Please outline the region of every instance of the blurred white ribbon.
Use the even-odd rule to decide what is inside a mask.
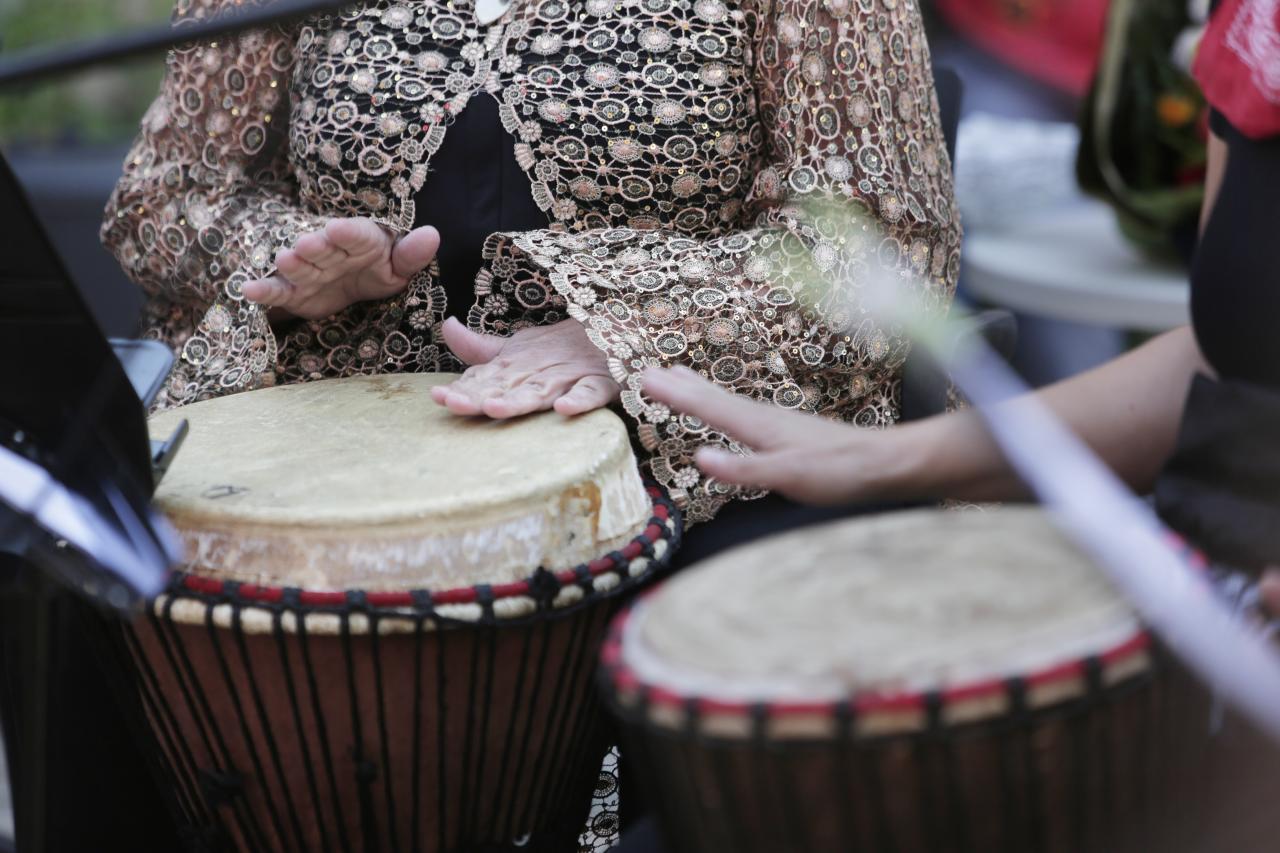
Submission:
[[[1039,400],[988,345],[976,334],[962,335],[963,325],[915,302],[926,287],[908,278],[885,274],[863,287],[864,305],[883,326],[904,330],[916,346],[924,346],[973,405],[1008,460],[1067,535],[1096,560],[1150,628],[1225,701],[1239,710],[1274,740],[1280,743],[1280,653],[1259,628],[1245,621],[1237,609],[1214,589],[1207,574],[1190,565],[1149,505],[1131,492],[1102,461]]]

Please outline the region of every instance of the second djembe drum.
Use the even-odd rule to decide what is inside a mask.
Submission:
[[[627,726],[623,744],[655,805],[670,852],[799,853],[902,853],[1186,850],[1186,805],[1208,795],[1191,776],[1209,735],[1203,699],[1176,673],[1102,574],[1033,508],[976,512],[916,511],[814,527],[725,553],[674,578],[617,619],[604,655],[605,690]]]
[[[350,378],[268,389],[194,404],[153,418],[154,429],[166,434],[181,417],[190,420],[190,436],[155,498],[187,543],[189,563],[125,636],[151,730],[171,779],[173,798],[193,847],[250,850],[431,851],[570,850],[583,826],[605,745],[590,680],[597,650],[617,598],[661,569],[679,532],[678,516],[659,490],[643,485],[621,420],[606,410],[571,419],[549,413],[506,423],[456,417],[432,403],[428,394],[438,375]]]

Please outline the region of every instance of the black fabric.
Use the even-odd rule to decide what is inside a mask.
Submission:
[[[956,71],[948,67],[937,66],[933,68],[934,85],[938,101],[938,112],[940,124],[949,158],[954,168],[959,123],[964,90],[963,82]]]
[[[1176,448],[1158,478],[1154,491],[1157,510],[1163,520],[1215,560],[1254,570],[1280,561],[1280,350],[1280,336],[1274,327],[1280,314],[1280,257],[1275,240],[1280,216],[1280,139],[1256,141],[1240,135],[1220,113],[1211,114],[1211,126],[1227,143],[1228,155],[1223,181],[1192,265],[1191,301],[1193,328],[1202,352],[1219,377],[1196,376],[1188,394]]]
[[[1280,565],[1280,427],[1280,390],[1238,380],[1217,381],[1201,375],[1194,378],[1187,400],[1176,448],[1155,486],[1156,508],[1163,520],[1217,560],[1253,571],[1270,564]]]
[[[1224,115],[1216,110],[1211,108],[1209,112],[1208,124],[1213,133],[1219,137],[1225,139],[1230,132],[1231,125]]]
[[[646,817],[624,831],[622,838],[619,844],[613,848],[612,853],[662,853],[665,849],[662,843],[655,819],[651,817]]]
[[[1280,245],[1276,241],[1280,220],[1280,137],[1258,142],[1241,135],[1219,114],[1212,123],[1228,144],[1229,153],[1221,188],[1193,260],[1191,283],[1191,315],[1197,340],[1206,359],[1222,378],[1280,387],[1280,336],[1276,327],[1280,312]]]
[[[482,264],[482,250],[485,239],[494,232],[535,230],[548,227],[549,218],[533,201],[530,182],[514,156],[515,139],[502,127],[495,98],[483,92],[473,97],[447,130],[441,148],[432,156],[428,178],[415,196],[415,227],[432,225],[441,233],[441,243],[437,256],[440,267],[440,280],[447,294],[448,314],[464,320],[474,300],[474,280]]]

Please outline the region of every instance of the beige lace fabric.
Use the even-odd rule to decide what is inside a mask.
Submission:
[[[639,374],[647,365],[685,363],[739,394],[868,426],[885,426],[897,417],[897,377],[907,344],[859,310],[858,285],[875,264],[924,278],[932,305],[946,306],[957,276],[960,231],[917,0],[519,0],[489,27],[476,24],[471,0],[393,0],[355,5],[341,15],[175,51],[106,214],[103,241],[150,296],[145,318],[150,334],[174,347],[181,357],[159,403],[164,407],[265,385],[328,377],[457,367],[436,334],[446,306],[434,267],[417,276],[400,297],[356,305],[325,320],[298,323],[278,340],[260,309],[241,298],[243,283],[272,273],[274,253],[335,216],[371,216],[397,232],[413,226],[413,195],[429,178],[431,156],[471,96],[494,97],[550,229],[491,236],[469,323],[481,331],[506,335],[524,326],[575,317],[607,356],[653,475],[672,490],[693,522],[707,519],[735,492],[699,474],[691,452],[710,442],[741,449],[696,419],[674,415],[639,391]],[[178,20],[205,19],[240,0],[178,0]]]

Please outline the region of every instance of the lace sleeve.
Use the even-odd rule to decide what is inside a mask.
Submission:
[[[908,342],[879,326],[859,307],[857,285],[873,265],[925,278],[932,304],[942,310],[950,300],[958,273],[960,229],[919,8],[914,0],[776,0],[758,14],[754,44],[755,88],[766,150],[735,231],[703,240],[670,230],[599,229],[570,234],[548,230],[493,236],[487,249],[491,262],[478,281],[480,300],[471,322],[487,332],[509,333],[522,324],[569,315],[583,322],[623,389],[622,405],[636,423],[652,474],[685,503],[689,521],[706,520],[736,491],[704,479],[692,462],[692,452],[709,442],[743,450],[696,419],[676,416],[639,393],[640,372],[650,364],[684,363],[737,393],[867,426],[892,424],[898,413],[898,377]]]
[[[160,93],[148,110],[105,213],[101,240],[148,295],[147,314],[152,333],[168,342],[181,356],[160,403],[164,406],[254,386],[267,376],[275,358],[275,340],[261,310],[241,297],[242,284],[272,271],[276,250],[292,244],[299,234],[322,227],[327,218],[302,207],[288,164],[286,134],[289,112],[289,75],[294,62],[292,38],[286,31],[273,28],[227,39],[190,45],[171,51]],[[176,22],[204,19],[240,5],[240,0],[180,0],[175,11]]]

